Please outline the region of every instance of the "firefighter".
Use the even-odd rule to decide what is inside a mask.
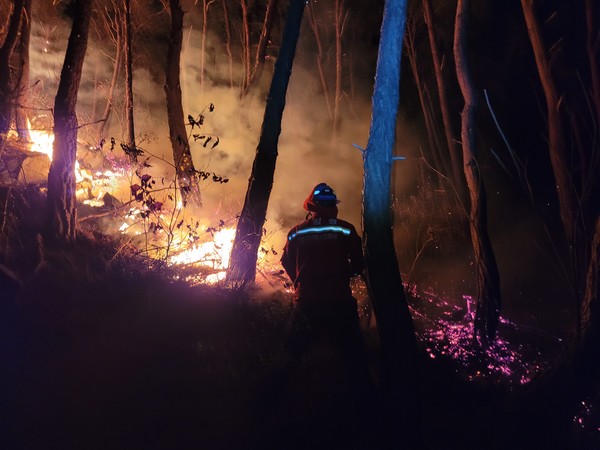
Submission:
[[[308,211],[307,219],[289,231],[281,262],[294,286],[294,306],[288,331],[286,346],[294,361],[298,362],[305,372],[315,375],[323,367],[337,367],[341,376],[339,382],[348,387],[344,397],[349,403],[345,413],[361,423],[354,431],[359,434],[364,432],[366,423],[371,420],[366,412],[372,413],[376,392],[370,376],[357,309],[357,303],[352,294],[350,283],[351,278],[362,273],[364,267],[361,240],[355,228],[351,223],[337,218],[339,201],[333,189],[327,183],[321,183],[313,188],[304,203],[304,209]]]
[[[337,218],[339,201],[333,189],[325,183],[320,183],[311,192],[304,203],[304,207],[309,213],[305,221],[290,230],[281,261],[284,268],[293,283],[295,292],[294,299],[296,304],[302,307],[310,307],[315,303],[320,306],[327,304],[347,303],[352,297],[349,281],[352,277],[358,275],[363,271],[364,265],[360,238],[352,224]]]
[[[288,336],[288,350],[299,359],[305,357],[313,345],[323,344],[335,350],[352,376],[368,373],[364,352],[356,300],[352,295],[350,284],[351,278],[362,273],[364,264],[360,237],[351,223],[337,218],[339,201],[333,189],[325,183],[319,183],[310,193],[304,203],[304,209],[308,211],[307,219],[290,230],[281,260],[283,266],[294,286],[294,308]]]

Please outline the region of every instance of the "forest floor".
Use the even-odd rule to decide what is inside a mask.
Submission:
[[[381,438],[381,403],[375,394],[370,411],[357,410],[345,375],[329,349],[314,354],[303,367],[294,365],[283,346],[291,305],[285,293],[241,292],[208,286],[191,287],[150,270],[139,259],[123,252],[116,258],[113,243],[99,236],[83,237],[74,247],[57,250],[44,249],[36,239],[40,223],[35,211],[42,210],[38,197],[29,197],[11,234],[4,234],[1,247],[0,352],[2,387],[0,394],[0,448],[5,449],[306,449],[351,449],[410,448],[402,445],[386,445]],[[473,350],[468,299],[441,298],[432,292],[408,291],[419,344],[417,392],[418,404],[410,414],[417,418],[414,433],[422,439],[424,449],[600,449],[597,433],[584,432],[576,421],[530,414],[528,399],[539,400],[527,390],[538,374],[543,372],[561,349],[560,341],[503,320],[498,343],[486,352]],[[376,329],[372,324],[363,330],[368,357],[377,388],[379,376],[379,349]]]

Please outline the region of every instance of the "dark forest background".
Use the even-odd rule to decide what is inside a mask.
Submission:
[[[426,448],[545,448],[555,441],[563,448],[593,448],[597,442],[598,318],[600,119],[600,5],[592,0],[452,1],[407,1],[395,154],[407,158],[394,162],[391,207],[395,248],[416,329],[423,382],[419,415]],[[4,394],[10,419],[2,430],[8,444],[40,449],[47,436],[60,443],[63,438],[76,448],[93,448],[86,436],[102,436],[98,448],[142,448],[137,444],[166,446],[180,434],[185,445],[203,440],[193,421],[209,418],[205,443],[211,448],[242,448],[264,442],[266,433],[279,445],[299,428],[323,437],[330,449],[351,436],[342,429],[362,415],[343,414],[345,394],[333,390],[336,369],[318,360],[312,368],[328,382],[310,381],[306,397],[325,407],[320,415],[292,394],[306,373],[297,374],[275,410],[291,420],[252,414],[264,382],[287,363],[280,347],[290,304],[286,283],[277,273],[277,257],[288,229],[304,217],[301,205],[309,189],[322,180],[332,184],[341,199],[340,216],[361,225],[363,162],[358,148],[367,143],[384,1],[333,0],[306,4],[286,101],[277,167],[265,225],[274,264],[261,272],[269,287],[241,294],[218,287],[172,284],[180,269],[159,264],[142,245],[117,231],[121,217],[77,203],[79,244],[54,248],[45,239],[47,181],[28,182],[21,177],[27,160],[33,158],[24,124],[45,132],[55,129],[54,104],[77,1],[0,0],[0,189],[1,209],[0,260],[3,306],[2,356],[12,393]],[[196,185],[202,206],[190,200],[188,211],[206,233],[236,221],[243,202],[288,9],[288,2],[273,0],[91,1],[89,38],[76,99],[76,158],[89,171],[125,166],[130,178],[110,193],[121,202],[133,201],[131,190],[140,162],[128,159],[137,149],[153,157],[145,171],[156,179],[170,179],[179,188],[187,173],[207,173]],[[181,79],[183,116],[204,114],[201,131],[219,144],[195,139],[187,117],[189,166],[184,169],[173,137],[164,86],[172,64],[169,57],[174,6],[182,7]],[[488,236],[499,281],[493,288],[478,276],[484,257],[474,248],[467,171],[477,166],[487,210],[477,236]],[[473,163],[463,166],[461,115],[466,98],[457,79],[468,73],[476,96]],[[381,372],[377,324],[363,283],[357,284],[363,328],[375,379]],[[506,379],[471,377],[498,363],[504,343],[520,350],[522,368],[536,366],[532,374],[513,369]],[[450,356],[428,339],[441,329],[445,346],[458,326],[470,337],[458,344],[469,357]],[[469,65],[456,64],[457,8],[466,8],[462,44]],[[137,437],[155,425],[168,430],[155,442]],[[131,46],[124,41],[126,4],[131,7]],[[13,9],[26,8],[11,44]],[[231,426],[241,434],[225,438],[227,413],[237,408]],[[126,49],[132,52],[132,92],[127,88]],[[71,436],[55,417],[63,413],[75,430]],[[175,408],[175,419],[165,421],[161,409]],[[107,384],[98,368],[95,353],[102,355]],[[113,426],[135,417],[131,431]],[[462,430],[461,421],[475,424],[476,431]],[[335,431],[324,432],[319,423],[333,423]],[[537,48],[530,26],[539,25]],[[370,422],[366,430],[373,435],[382,431]],[[157,410],[150,408],[154,394],[159,395]],[[567,192],[560,187],[559,177],[568,180]],[[34,372],[48,374],[40,384]],[[433,49],[439,56],[438,80]]]

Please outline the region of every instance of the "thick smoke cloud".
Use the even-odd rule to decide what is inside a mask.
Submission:
[[[334,143],[326,119],[326,109],[312,56],[307,54],[310,27],[303,26],[287,97],[279,145],[279,157],[267,220],[268,231],[280,229],[284,232],[305,215],[302,204],[310,189],[319,182],[328,182],[335,188],[342,202],[339,206],[340,215],[360,226],[362,171],[362,156],[352,144],[366,145],[370,115],[370,98],[345,97],[342,103],[342,119],[339,138]],[[229,87],[227,58],[221,41],[209,34],[206,50],[204,89],[200,87],[200,66],[201,36],[198,24],[192,24],[193,15],[187,15],[188,27],[184,32],[181,79],[185,113],[195,116],[204,111],[206,118],[202,132],[217,136],[221,142],[214,150],[190,139],[194,162],[197,169],[228,177],[228,184],[216,184],[209,180],[201,184],[203,207],[193,214],[205,218],[207,223],[222,218],[234,217],[241,210],[253,160],[261,129],[265,103],[273,62],[267,62],[262,85],[242,100],[238,89]],[[134,95],[137,144],[149,153],[172,163],[171,147],[168,140],[163,69],[155,62],[138,59],[134,69]],[[58,15],[45,21],[34,20],[31,51],[32,80],[40,80],[40,96],[48,106],[52,104],[62,65],[70,24]],[[113,69],[114,45],[107,39],[99,40],[91,33],[78,102],[79,123],[92,123],[103,110]],[[122,80],[117,87],[115,107],[108,134],[119,140],[123,134]],[[156,176],[172,177],[172,167],[153,157],[150,172]],[[80,131],[80,141],[93,146],[95,125],[86,125]],[[215,105],[215,111],[209,114],[206,107],[211,103]],[[236,63],[235,74],[243,69]],[[155,52],[166,51],[164,46]],[[129,195],[127,191],[116,195]]]

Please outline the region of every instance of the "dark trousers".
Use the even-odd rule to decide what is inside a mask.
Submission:
[[[352,392],[358,397],[359,402],[363,402],[367,398],[373,396],[374,388],[370,375],[368,363],[358,316],[356,300],[352,296],[340,299],[327,299],[320,302],[299,300],[295,305],[289,325],[286,347],[292,358],[301,364],[310,363],[311,355],[323,355],[322,349],[334,356],[343,369]]]

